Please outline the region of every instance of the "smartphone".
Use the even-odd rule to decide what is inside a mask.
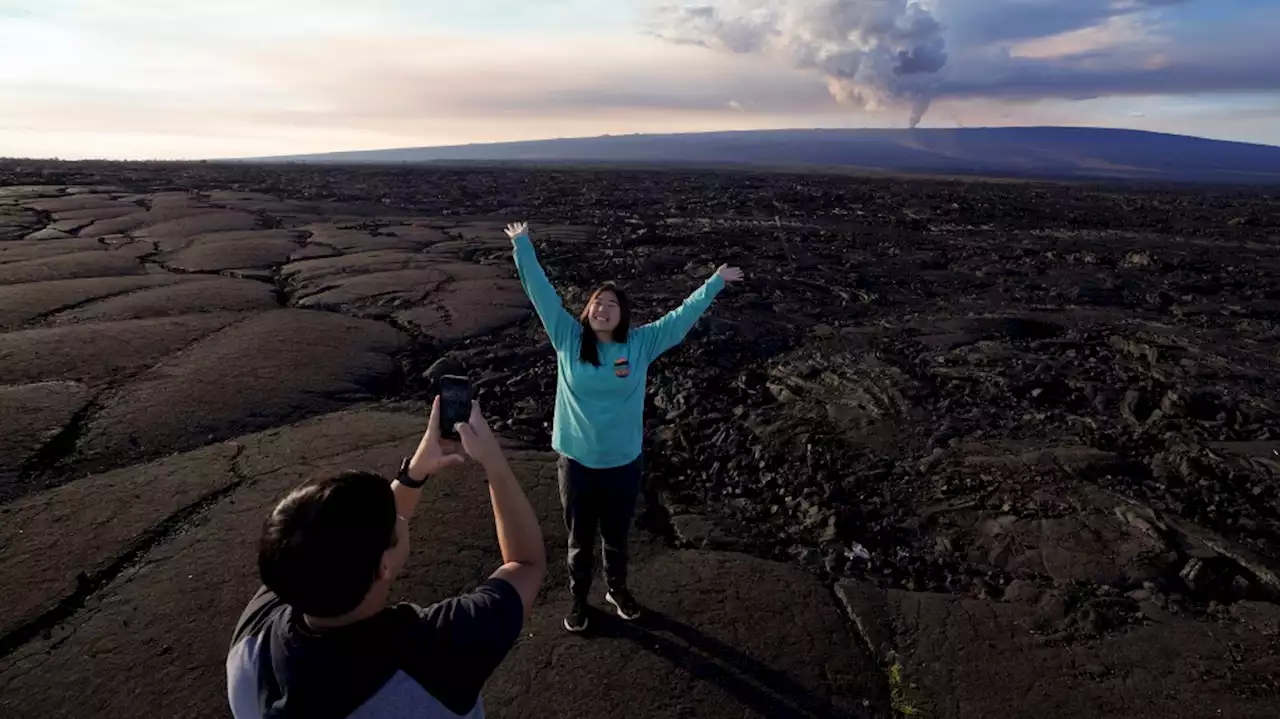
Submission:
[[[453,375],[444,375],[439,378],[440,400],[440,424],[443,437],[454,440],[458,440],[459,436],[454,428],[456,423],[468,421],[471,413],[472,405],[472,388],[468,377]]]

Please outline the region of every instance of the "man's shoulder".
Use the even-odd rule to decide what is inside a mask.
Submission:
[[[510,619],[513,612],[523,621],[523,602],[518,592],[510,582],[500,578],[489,578],[472,590],[423,606],[411,603],[403,603],[399,606],[402,611],[409,610],[415,612],[420,621],[428,627],[444,630],[462,628],[469,624],[478,622],[488,626],[493,620]]]
[[[405,655],[403,667],[408,675],[458,715],[465,715],[475,707],[483,686],[516,642],[523,625],[523,603],[515,587],[505,580],[490,578],[472,590],[425,606],[405,602],[394,606],[393,611],[416,614],[416,621],[410,644],[412,650]]]
[[[248,602],[237,621],[232,636],[226,662],[226,677],[231,710],[235,717],[263,716],[263,702],[272,703],[281,696],[282,691],[273,672],[269,654],[272,643],[271,634],[276,623],[284,618],[287,606],[280,598],[262,585]]]
[[[268,630],[274,622],[280,621],[288,610],[288,605],[277,595],[264,585],[259,588],[246,605],[238,620],[233,633],[232,646],[249,637],[259,635]]]

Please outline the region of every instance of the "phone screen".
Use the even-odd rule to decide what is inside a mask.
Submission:
[[[447,375],[440,378],[440,420],[442,436],[452,439],[458,439],[458,435],[454,429],[455,424],[468,421],[471,412],[472,392],[470,382],[466,377]]]

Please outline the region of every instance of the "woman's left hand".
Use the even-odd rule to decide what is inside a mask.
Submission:
[[[744,276],[743,272],[740,268],[734,267],[724,264],[717,269],[716,275],[721,277],[725,282],[736,282],[742,280]]]

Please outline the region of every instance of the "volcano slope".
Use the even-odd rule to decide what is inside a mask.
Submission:
[[[252,544],[258,521],[277,496],[310,471],[357,465],[389,471],[415,443],[434,378],[446,370],[469,373],[495,426],[510,442],[548,537],[554,571],[525,637],[485,693],[491,716],[976,716],[1266,716],[1280,697],[1280,378],[1280,203],[1261,192],[655,171],[337,168],[9,162],[0,165],[0,574],[9,600],[0,614],[0,707],[6,716],[171,714],[225,716],[221,664],[230,626],[254,586]],[[607,622],[594,639],[561,636],[563,535],[548,448],[554,386],[554,356],[516,281],[502,224],[529,219],[542,263],[572,311],[599,280],[621,281],[647,322],[674,307],[723,261],[744,267],[748,280],[725,291],[684,343],[654,366],[647,417],[649,481],[636,541],[636,589],[658,612],[639,627]],[[404,583],[405,598],[426,602],[476,583],[498,559],[480,483],[463,471],[439,488],[415,525],[420,566]]]

